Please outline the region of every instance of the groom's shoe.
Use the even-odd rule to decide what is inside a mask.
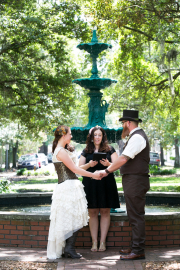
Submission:
[[[123,255],[127,255],[131,253],[132,249],[128,248],[130,249],[121,249],[120,248],[119,253]]]
[[[145,259],[145,254],[137,254],[131,253],[128,255],[124,255],[120,256],[120,259],[123,260],[136,260]]]

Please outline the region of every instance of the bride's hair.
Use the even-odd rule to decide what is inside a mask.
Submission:
[[[59,139],[61,139],[62,136],[67,134],[69,130],[69,127],[64,125],[61,125],[57,127],[54,133],[55,138],[54,139],[52,147],[52,151],[54,154],[54,151],[57,146]],[[70,150],[68,151],[72,152],[74,151],[74,147],[69,144],[66,144],[65,147],[65,149]]]

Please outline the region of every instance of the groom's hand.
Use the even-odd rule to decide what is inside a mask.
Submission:
[[[102,170],[98,171],[100,174],[101,178],[102,178],[108,175],[105,171],[106,170]]]

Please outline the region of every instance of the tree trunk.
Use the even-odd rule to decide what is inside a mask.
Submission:
[[[6,149],[5,154],[5,166],[6,172],[9,168],[9,150]]]
[[[13,168],[17,168],[16,167],[17,158],[16,160],[17,153],[17,148],[15,147],[13,147]]]
[[[174,166],[175,168],[179,168],[180,167],[179,152],[179,141],[177,137],[174,141],[175,143],[175,161]]]
[[[123,150],[124,142],[122,140],[118,140],[120,141],[117,141],[117,143],[119,147],[119,156],[122,154]]]
[[[164,163],[164,152],[163,147],[160,143],[160,147],[161,153],[160,154],[161,166],[162,166],[166,165]]]
[[[3,156],[3,146],[1,146],[0,151],[0,168],[2,168],[3,158],[2,154]]]
[[[44,153],[46,156],[48,152],[48,147],[46,143],[48,142],[43,142],[43,145],[39,148],[38,153]]]

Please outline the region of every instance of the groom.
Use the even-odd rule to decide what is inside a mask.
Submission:
[[[149,182],[149,150],[150,152],[148,139],[145,133],[142,129],[138,127],[138,123],[143,122],[138,116],[138,111],[132,110],[123,110],[123,117],[118,120],[122,122],[123,129],[122,136],[123,140],[127,136],[129,136],[128,140],[125,145],[122,153],[115,162],[110,165],[107,169],[100,171],[101,175],[104,177],[116,170],[120,168],[120,171],[122,175],[122,181],[125,199],[126,203],[127,213],[130,223],[132,227],[132,245],[129,249],[125,250],[120,249],[120,254],[123,255],[119,258],[122,260],[130,260],[145,259],[145,221],[144,217],[145,211],[145,196],[150,187]]]

